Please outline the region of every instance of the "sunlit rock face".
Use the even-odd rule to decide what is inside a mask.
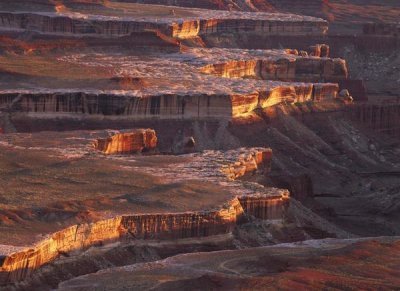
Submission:
[[[310,47],[310,54],[311,56],[320,57],[329,57],[330,52],[330,48],[328,45],[324,44],[317,44],[315,45]]]
[[[6,284],[23,280],[31,276],[35,270],[57,258],[61,254],[67,254],[73,251],[83,250],[92,246],[101,245],[108,242],[113,242],[122,239],[154,239],[161,240],[205,237],[215,235],[231,233],[244,214],[254,216],[261,219],[280,219],[284,217],[289,200],[288,191],[284,191],[279,196],[277,188],[276,195],[268,195],[246,196],[235,198],[228,202],[219,209],[199,212],[194,212],[162,214],[143,214],[122,216],[89,224],[75,225],[55,233],[30,248],[15,251],[2,257],[0,264],[0,286]]]
[[[267,150],[248,152],[246,156],[246,154],[241,154],[237,157],[233,156],[230,158],[235,162],[222,167],[221,171],[226,174],[228,178],[233,180],[243,176],[249,173],[251,173],[257,170],[261,170],[266,172],[270,169],[271,165],[272,155],[272,150],[266,149]]]
[[[286,36],[302,34],[309,35],[322,35],[326,33],[327,29],[327,25],[323,21],[317,22],[309,22],[305,21],[301,22],[291,21],[289,19],[285,22],[277,19],[263,19],[257,20],[240,18],[242,19],[213,19],[190,21],[185,21],[182,23],[173,25],[173,29],[172,36],[179,38],[190,38],[203,35],[218,33],[246,33],[250,32],[255,33],[259,33],[264,35],[275,36],[277,35]]]
[[[118,133],[108,138],[104,139],[99,139],[95,141],[94,146],[97,150],[101,151],[106,154],[125,154],[142,152],[146,151],[150,151],[156,148],[157,144],[157,140],[156,131],[149,129],[138,129],[133,132],[125,133]]]
[[[124,118],[143,119],[162,118],[166,119],[231,118],[249,113],[259,107],[263,108],[284,102],[291,103],[310,101],[322,102],[328,100],[333,101],[336,97],[339,88],[337,84],[327,83],[285,83],[274,82],[263,84],[258,92],[248,92],[256,87],[245,87],[235,88],[239,91],[248,91],[243,93],[204,94],[195,92],[184,94],[167,94],[144,96],[131,95],[133,92],[87,92],[53,91],[19,92],[12,91],[0,93],[0,106],[11,108],[14,112],[29,113],[43,113],[50,117],[63,116],[67,114],[74,116],[80,115],[84,117],[90,115],[99,116],[118,116]],[[248,82],[229,81],[225,84],[245,84]],[[254,83],[249,85],[259,85]]]
[[[240,204],[241,204],[245,213],[260,219],[280,219],[285,216],[286,211],[289,206],[289,193],[288,191],[283,195],[278,195],[275,197],[259,195],[260,196],[247,196],[239,197]]]
[[[346,63],[343,59],[333,59],[314,57],[295,57],[291,58],[283,58],[276,60],[254,60],[230,61],[226,63],[214,64],[203,67],[202,72],[216,75],[228,78],[251,77],[268,80],[299,81],[306,81],[310,82],[323,81],[333,81],[348,78],[348,73]]]
[[[92,35],[112,37],[129,35],[132,33],[143,32],[147,30],[158,30],[169,36],[184,39],[208,34],[221,33],[260,33],[270,35],[324,35],[328,28],[327,22],[318,18],[288,14],[281,14],[234,12],[191,9],[187,11],[189,16],[181,18],[170,15],[166,15],[161,19],[156,16],[149,15],[133,16],[128,17],[116,15],[110,16],[58,11],[58,13],[46,12],[29,13],[25,12],[0,12],[1,26],[7,29],[16,29],[55,34],[67,34]]]

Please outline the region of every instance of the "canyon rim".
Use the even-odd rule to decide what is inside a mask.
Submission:
[[[399,290],[400,284],[400,2],[393,0],[251,0],[69,0],[0,1],[0,290]]]

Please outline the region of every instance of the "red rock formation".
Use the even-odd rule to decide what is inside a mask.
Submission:
[[[163,94],[144,97],[128,95],[122,95],[98,93],[74,92],[46,92],[0,93],[0,107],[8,107],[16,112],[49,113],[53,115],[69,113],[74,114],[97,115],[130,117],[136,119],[151,119],[155,117],[175,119],[186,118],[230,118],[240,115],[249,113],[258,107],[266,107],[285,102],[290,103],[310,100],[321,101],[335,98],[338,90],[337,84],[321,83],[316,84],[306,83],[283,83],[281,84],[272,84],[269,88],[252,93],[240,94],[208,94],[192,93],[191,95]]]
[[[234,60],[222,63],[208,65],[201,68],[201,72],[228,78],[251,77],[268,80],[299,81],[307,82],[330,81],[336,81],[348,78],[348,71],[346,63],[343,59],[318,58],[322,55],[319,47],[318,57],[300,57],[272,59]]]
[[[287,191],[282,195],[278,195],[275,197],[259,195],[260,196],[247,196],[239,197],[240,204],[242,205],[244,213],[255,217],[261,219],[281,219],[284,215],[289,204],[289,192]]]
[[[94,146],[96,149],[101,151],[106,154],[124,154],[141,152],[145,151],[149,151],[155,149],[157,145],[157,139],[156,132],[151,129],[137,129],[132,132],[126,133],[118,133],[108,138],[104,139],[99,139],[95,141]]]
[[[171,214],[148,214],[123,216],[88,224],[75,225],[55,233],[32,247],[2,257],[0,261],[0,285],[21,281],[30,276],[32,272],[47,263],[54,260],[61,254],[84,249],[93,246],[122,239],[179,239],[193,237],[201,237],[227,233],[231,232],[241,217],[245,213],[264,219],[271,219],[282,218],[288,201],[288,191],[276,196],[263,195],[239,197],[230,201],[219,210],[211,211],[179,213]],[[261,154],[256,160],[263,159]]]
[[[257,19],[250,14],[230,14],[220,11],[213,11],[205,12],[198,11],[197,19],[178,20],[166,17],[163,21],[159,21],[154,17],[148,17],[144,19],[131,17],[130,19],[124,18],[113,18],[90,16],[83,18],[68,14],[60,15],[53,13],[29,13],[23,12],[19,13],[3,12],[0,13],[0,26],[7,29],[20,29],[45,33],[56,34],[77,34],[111,36],[125,36],[150,30],[158,30],[169,36],[184,39],[208,34],[219,33],[244,33],[248,32],[259,33],[270,35],[321,35],[325,34],[328,28],[328,23],[322,19],[314,18],[309,18],[293,15],[288,16],[284,14],[279,16],[272,14],[259,14]]]
[[[316,44],[318,45],[311,46],[310,49],[310,54],[311,56],[320,57],[329,57],[330,49],[330,48],[328,45],[324,44]]]
[[[272,158],[272,149],[267,149],[269,150],[258,151],[246,154],[243,154],[237,157],[238,158],[233,157],[231,158],[235,162],[225,166],[220,170],[225,174],[226,174],[228,178],[233,180],[255,171],[259,169],[268,171],[270,169]]]

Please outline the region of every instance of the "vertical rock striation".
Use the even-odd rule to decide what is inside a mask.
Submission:
[[[293,57],[274,59],[233,60],[225,63],[211,64],[201,68],[201,72],[215,75],[227,78],[238,78],[249,77],[266,80],[299,81],[308,82],[331,81],[336,81],[348,78],[348,72],[345,60],[336,58],[335,59],[315,57],[305,57],[295,56]]]
[[[349,110],[351,118],[356,121],[360,122],[368,127],[381,132],[394,136],[400,136],[400,104],[394,103],[396,104],[361,104],[353,107]]]
[[[11,254],[0,256],[0,286],[24,280],[40,267],[54,260],[61,255],[76,251],[83,250],[89,247],[124,239],[155,239],[159,240],[198,237],[204,237],[213,235],[231,233],[243,214],[248,214],[263,219],[273,219],[282,218],[288,201],[288,192],[283,190],[283,194],[272,196],[264,195],[237,197],[226,203],[221,209],[209,211],[178,213],[130,215],[122,216],[93,223],[75,225],[55,233],[32,247],[17,251]]]
[[[269,219],[282,219],[286,211],[289,206],[289,192],[287,191],[281,195],[271,196],[261,195],[263,194],[257,195],[239,197],[240,204],[242,205],[245,214],[253,216],[257,218],[266,220]]]
[[[94,144],[94,146],[97,150],[101,151],[106,154],[124,154],[141,152],[145,151],[149,151],[155,149],[157,145],[157,139],[156,132],[151,129],[138,129],[134,131],[127,133],[118,133],[108,138],[102,139],[97,139]]]
[[[229,179],[234,180],[247,174],[253,172],[257,170],[269,171],[271,165],[272,157],[272,149],[267,149],[267,150],[251,152],[247,154],[242,154],[237,157],[233,156],[232,159],[234,162],[230,164],[223,166],[221,170]]]

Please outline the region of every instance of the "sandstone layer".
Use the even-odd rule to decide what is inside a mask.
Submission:
[[[242,12],[228,13],[224,11],[212,11],[192,9],[188,11],[189,16],[182,18],[167,14],[161,19],[153,15],[132,16],[128,14],[122,17],[117,14],[110,16],[100,14],[98,15],[88,14],[84,15],[78,12],[61,12],[57,13],[45,12],[30,13],[26,12],[0,12],[1,28],[12,30],[19,29],[54,34],[66,34],[89,35],[112,37],[124,36],[148,30],[159,30],[168,36],[180,38],[190,38],[203,35],[217,33],[246,33],[251,32],[272,35],[323,35],[327,30],[327,22],[318,18],[285,14],[251,13]],[[139,8],[145,9],[152,6],[139,6]]]
[[[138,129],[133,132],[125,133],[118,133],[108,138],[104,139],[99,139],[95,141],[94,146],[97,150],[101,151],[106,154],[124,154],[140,152],[146,151],[150,151],[156,148],[157,144],[157,140],[156,131],[149,129]]]
[[[1,257],[0,278],[0,284],[3,285],[24,280],[31,275],[33,271],[55,259],[61,254],[82,250],[88,247],[115,241],[125,238],[134,239],[179,239],[191,237],[203,237],[231,232],[238,221],[244,213],[264,219],[275,219],[283,217],[284,210],[289,200],[288,192],[284,192],[283,196],[271,196],[247,197],[236,198],[224,205],[221,210],[190,213],[135,215],[123,216],[90,224],[76,225],[50,235],[49,238],[43,240],[33,247]],[[243,208],[240,201],[245,201]]]

